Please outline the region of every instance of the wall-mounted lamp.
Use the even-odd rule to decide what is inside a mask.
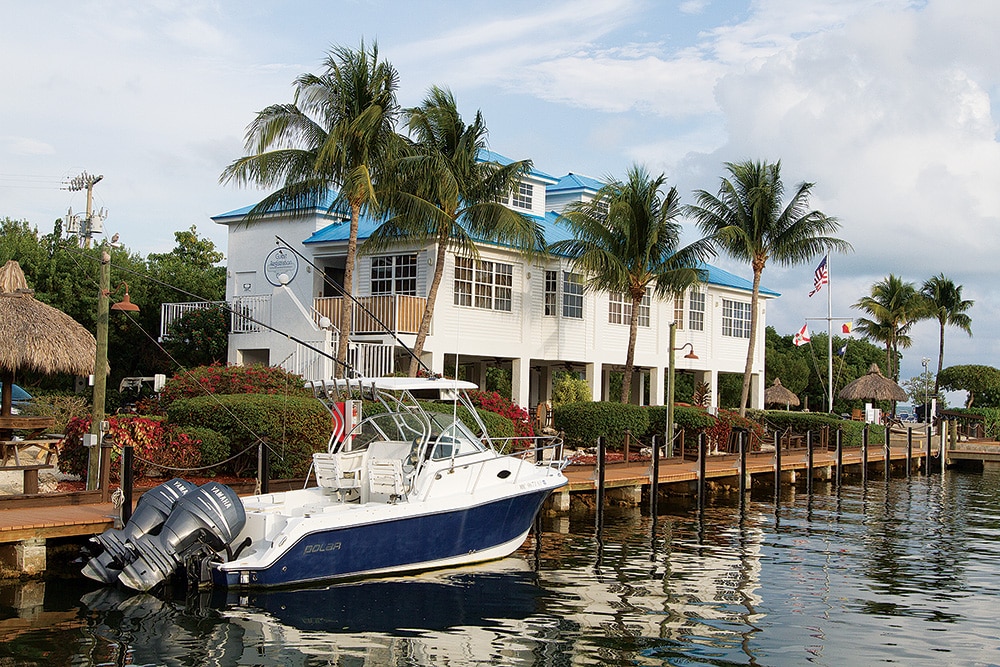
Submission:
[[[131,302],[129,293],[127,283],[123,282],[113,290],[106,291],[105,296],[109,297],[116,292],[122,287],[124,287],[124,296],[122,301],[111,305],[110,308],[112,310],[132,312],[137,312],[141,309],[136,305]]]

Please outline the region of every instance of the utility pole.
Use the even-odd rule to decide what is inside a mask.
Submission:
[[[86,206],[86,216],[79,228],[79,235],[82,241],[81,245],[86,248],[90,248],[91,238],[95,231],[93,205],[93,186],[103,179],[103,175],[92,176],[85,171],[81,174],[73,178],[67,185],[67,189],[71,191],[78,191],[86,189],[87,193]],[[103,210],[95,216],[102,222],[106,215]],[[74,220],[71,210],[68,216],[71,220],[70,224],[72,228]],[[98,229],[97,234],[102,230]]]
[[[94,380],[92,406],[91,440],[89,449],[87,483],[87,490],[94,490],[98,488],[100,467],[101,445],[103,438],[103,423],[105,419],[105,405],[108,362],[109,295],[110,291],[110,255],[107,247],[103,246],[101,250],[98,303],[96,327],[96,341],[97,345],[94,369]]]

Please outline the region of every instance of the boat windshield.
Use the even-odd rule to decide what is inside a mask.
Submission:
[[[346,442],[342,447],[343,451],[358,451],[367,449],[370,443],[376,441],[395,441],[420,442],[424,440],[424,435],[427,431],[427,422],[417,414],[406,412],[396,412],[394,413],[380,413],[367,418],[351,431]]]
[[[434,460],[447,459],[476,453],[484,451],[486,447],[469,429],[463,422],[454,420],[452,416],[444,413],[430,413],[431,429],[429,442],[431,447],[430,458]]]

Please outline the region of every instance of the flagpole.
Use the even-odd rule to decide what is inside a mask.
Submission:
[[[828,277],[828,290],[827,294],[828,298],[828,312],[827,316],[828,334],[828,412],[833,413],[833,373],[832,350],[832,273],[830,265],[829,252],[826,257]]]

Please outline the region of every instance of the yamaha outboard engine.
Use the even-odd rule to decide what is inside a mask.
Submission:
[[[111,528],[91,540],[103,547],[103,551],[89,561],[81,571],[85,576],[106,583],[114,583],[123,567],[134,557],[134,553],[127,547],[126,543],[135,541],[145,535],[156,534],[168,517],[177,500],[197,488],[195,484],[179,478],[175,478],[141,495],[133,514],[124,528],[120,530]]]
[[[129,549],[134,552],[134,557],[123,569],[118,579],[129,588],[146,591],[166,580],[187,557],[201,551],[219,552],[235,539],[244,526],[246,517],[244,508],[236,493],[230,488],[217,482],[210,482],[180,498],[157,536],[147,535],[129,544]]]

